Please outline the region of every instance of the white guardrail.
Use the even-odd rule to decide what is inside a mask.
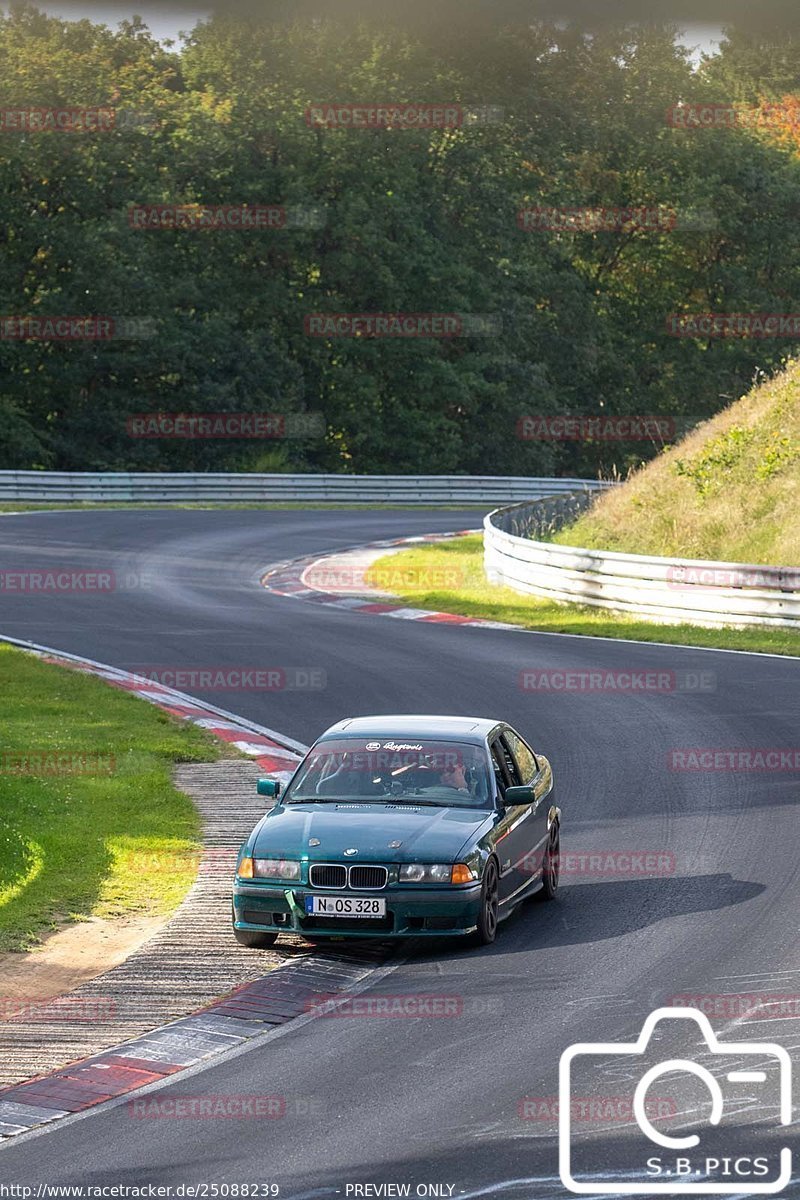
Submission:
[[[672,559],[578,548],[535,540],[583,510],[598,491],[614,485],[599,481],[539,477],[206,473],[0,471],[0,501],[125,503],[258,502],[278,501],[420,505],[506,505],[493,510],[484,520],[484,560],[487,579],[536,596],[639,614],[653,621],[707,625],[771,625],[800,627],[800,569],[686,559]]]
[[[210,501],[227,502],[276,501],[369,503],[414,505],[457,504],[498,504],[601,488],[607,485],[594,481],[521,477],[304,474],[43,472],[2,470],[0,474],[0,501],[85,502],[183,502]]]
[[[536,500],[531,503],[496,509],[484,520],[484,562],[487,579],[522,592],[551,599],[638,614],[654,622],[711,626],[793,626],[800,629],[800,569],[687,559],[674,559],[581,548],[535,540],[552,522],[552,505]],[[563,512],[567,499],[559,501]]]

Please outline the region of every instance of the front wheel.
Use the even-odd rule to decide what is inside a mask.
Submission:
[[[542,879],[542,887],[537,894],[539,899],[543,901],[549,901],[554,899],[558,892],[560,873],[560,835],[559,824],[556,819],[551,827],[543,862]]]
[[[497,935],[499,900],[499,880],[497,866],[494,859],[489,859],[484,872],[481,896],[481,905],[474,940],[477,945],[487,945],[493,943]]]
[[[234,937],[237,943],[245,947],[255,949],[267,949],[273,946],[277,940],[278,933],[250,930],[245,930],[237,929],[234,923],[233,928]],[[232,910],[232,922],[235,922],[235,915]]]

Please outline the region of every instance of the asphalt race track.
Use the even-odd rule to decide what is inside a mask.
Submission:
[[[325,671],[325,689],[202,693],[203,698],[306,742],[345,715],[414,711],[503,716],[522,729],[553,761],[564,820],[564,851],[656,851],[674,856],[675,872],[654,878],[568,878],[556,904],[527,903],[503,925],[496,945],[480,952],[437,941],[415,950],[376,986],[380,992],[458,997],[455,1017],[315,1019],[259,1047],[169,1084],[154,1096],[281,1095],[287,1114],[280,1120],[135,1119],[126,1101],[0,1149],[0,1182],[30,1184],[278,1184],[281,1197],[357,1196],[353,1184],[443,1185],[442,1195],[563,1195],[553,1123],[520,1119],[522,1098],[556,1096],[560,1054],[571,1042],[632,1041],[649,1013],[677,994],[800,993],[798,809],[800,778],[796,772],[669,771],[666,756],[673,748],[789,748],[798,746],[800,695],[798,662],[779,658],[419,623],[346,612],[268,594],[257,585],[261,571],[274,562],[387,537],[478,526],[479,513],[400,511],[128,511],[43,513],[0,518],[1,568],[113,569],[121,585],[115,592],[65,596],[0,594],[0,631],[122,667],[304,667]],[[522,668],[645,670],[705,673],[706,691],[672,690],[635,695],[529,692],[518,686]],[[597,1180],[624,1178],[634,1131],[624,1122],[600,1135],[587,1130]],[[747,1145],[798,1145],[796,1130],[777,1131],[766,1104],[752,1087],[741,1103],[738,1130]],[[725,1038],[771,1040],[799,1050],[798,1018],[713,1021]],[[707,1093],[684,1079],[661,1086],[707,1116]]]

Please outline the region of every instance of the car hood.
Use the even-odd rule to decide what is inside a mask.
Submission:
[[[359,853],[351,859],[355,861],[401,862],[419,859],[430,861],[453,861],[461,849],[485,825],[490,826],[494,813],[474,809],[353,802],[300,804],[277,807],[267,814],[255,831],[252,853],[254,857],[307,857],[312,861],[328,861],[342,858],[346,849],[356,849]],[[317,839],[320,845],[309,845],[310,839]],[[390,842],[400,842],[399,846],[390,846]]]

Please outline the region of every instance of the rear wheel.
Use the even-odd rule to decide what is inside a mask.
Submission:
[[[493,943],[496,937],[498,921],[499,901],[499,879],[496,861],[492,858],[488,862],[484,871],[481,895],[481,905],[474,940],[478,945],[487,945]]]
[[[271,932],[237,929],[234,923],[233,930],[234,936],[237,943],[247,948],[262,949],[266,949],[272,947],[275,943],[278,937],[278,932]],[[232,909],[232,922],[235,922],[235,914]]]
[[[540,900],[547,901],[554,899],[558,892],[560,873],[560,833],[559,824],[557,820],[552,823],[544,856],[542,874],[542,887],[537,894]]]

